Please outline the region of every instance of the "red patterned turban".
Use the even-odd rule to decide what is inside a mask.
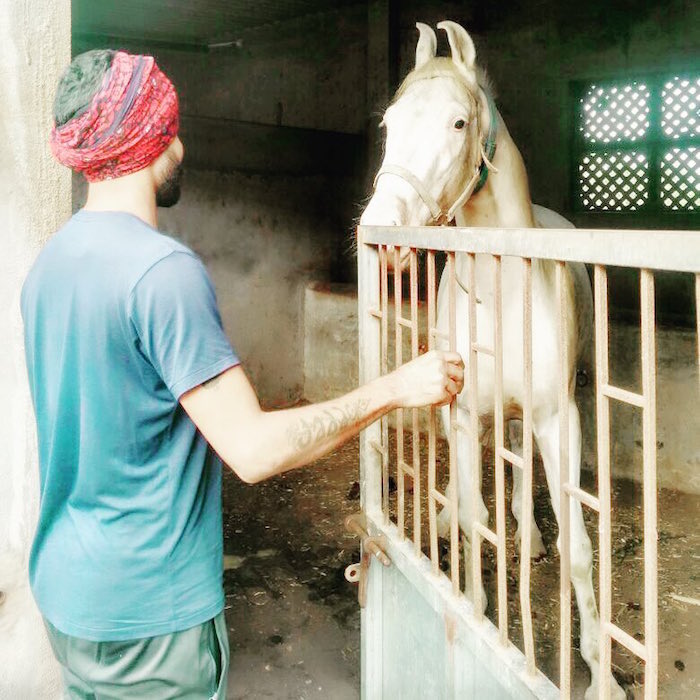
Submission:
[[[114,55],[110,69],[106,72],[101,86],[93,98],[86,112],[59,127],[53,127],[50,140],[51,149],[59,162],[83,174],[89,182],[121,177],[145,168],[164,152],[177,134],[179,123],[178,99],[172,83],[160,70],[151,56],[133,55],[120,51]]]

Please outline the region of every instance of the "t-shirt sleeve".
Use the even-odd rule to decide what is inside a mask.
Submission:
[[[224,332],[212,283],[201,261],[192,254],[176,251],[166,256],[150,268],[134,286],[130,299],[130,318],[138,336],[142,351],[175,398],[233,366],[239,364],[239,360]]]

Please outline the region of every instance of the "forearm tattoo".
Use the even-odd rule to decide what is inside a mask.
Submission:
[[[369,399],[361,399],[343,406],[337,406],[326,409],[311,419],[300,419],[287,430],[287,437],[290,443],[298,450],[302,450],[325,439],[338,435],[347,427],[358,424],[365,418],[367,408],[369,404]]]

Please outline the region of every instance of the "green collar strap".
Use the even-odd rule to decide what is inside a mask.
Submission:
[[[496,145],[498,126],[498,115],[495,103],[489,91],[480,86],[486,98],[489,111],[489,129],[486,140],[484,144],[484,150],[489,161],[491,163],[496,151]],[[473,191],[473,194],[477,193],[485,184],[488,178],[489,170],[483,159],[480,168],[480,177]]]

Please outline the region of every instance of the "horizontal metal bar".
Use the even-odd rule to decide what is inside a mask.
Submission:
[[[442,493],[434,489],[429,493],[434,499],[442,505],[446,507],[450,505],[450,500]]]
[[[367,313],[372,316],[379,319],[383,319],[383,314],[381,311],[374,308],[367,308]]]
[[[406,319],[402,317],[397,317],[395,320],[397,324],[407,328],[412,328],[412,321],[408,319]]]
[[[477,343],[472,343],[472,350],[479,353],[491,356],[494,356],[494,350],[485,346],[481,345]]]
[[[398,465],[401,470],[412,478],[415,478],[413,467],[403,460],[398,461]]]
[[[596,512],[600,512],[600,504],[598,498],[577,487],[575,487],[567,483],[563,485],[563,489],[567,494],[576,499]]]
[[[479,522],[473,523],[473,527],[481,536],[487,540],[496,547],[498,547],[498,538],[497,534]]]
[[[606,383],[602,388],[603,395],[621,402],[638,407],[643,408],[644,406],[644,396]]]
[[[514,453],[506,448],[498,448],[498,456],[515,466],[523,470],[523,461],[522,457]]]
[[[606,623],[603,630],[613,639],[624,646],[630,651],[643,660],[646,661],[647,657],[647,652],[646,647],[626,632],[617,626],[611,623]]]
[[[553,260],[574,261],[595,264],[700,273],[700,237],[697,232],[688,230],[661,230],[653,231],[610,229],[558,229],[526,228],[501,229],[493,228],[417,227],[395,227],[359,226],[362,243],[376,245],[413,246],[422,249],[477,253]]]

